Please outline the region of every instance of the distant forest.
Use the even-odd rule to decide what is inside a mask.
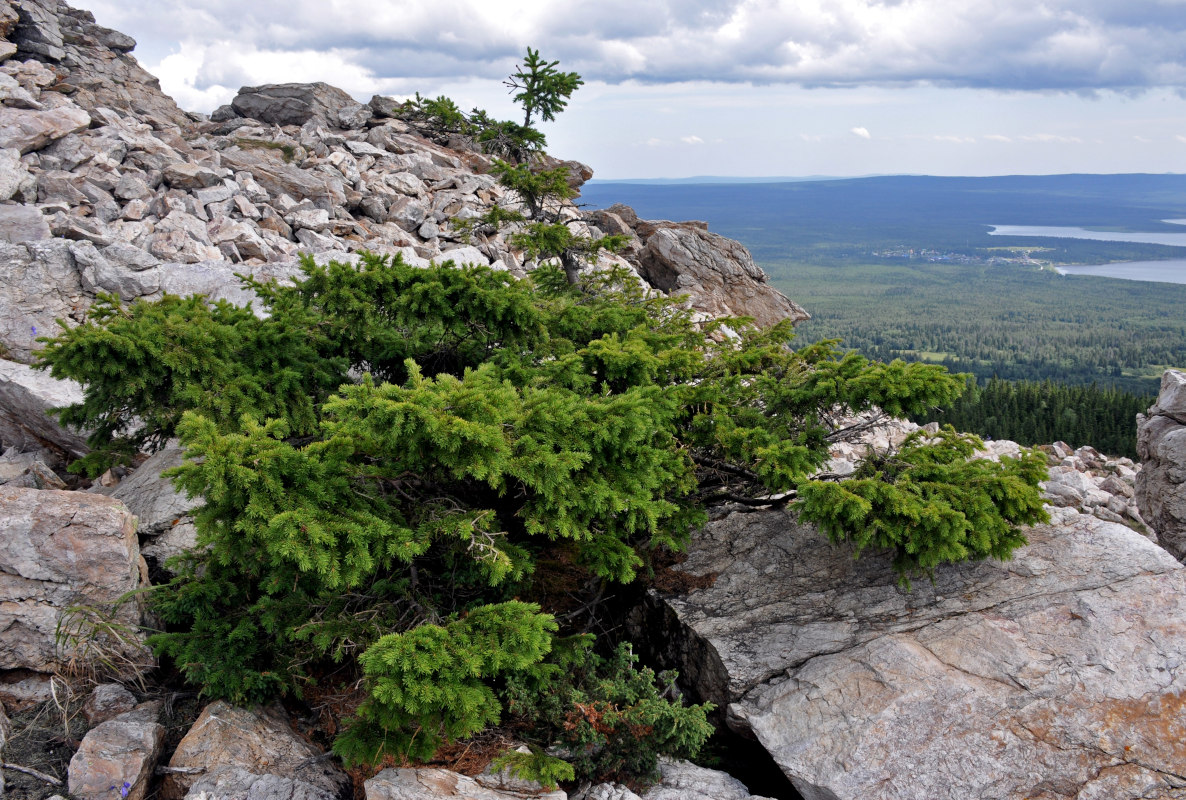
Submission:
[[[1097,386],[1067,386],[1050,382],[1012,382],[991,378],[983,387],[971,379],[967,393],[952,406],[915,419],[919,424],[934,421],[995,439],[1008,439],[1024,445],[1046,444],[1061,440],[1075,447],[1090,445],[1109,455],[1137,458],[1133,425],[1136,414],[1145,412],[1154,398],[1142,398],[1117,390],[1103,389]]]
[[[831,337],[875,359],[927,360],[976,377],[982,389],[944,417],[965,430],[1032,443],[1062,439],[1077,446],[1089,443],[1112,455],[1135,455],[1135,412],[1150,406],[1165,367],[1186,367],[1186,285],[1062,275],[1019,264],[967,264],[873,257],[870,253],[895,248],[931,249],[985,258],[1022,247],[1051,248],[1035,255],[1067,264],[1186,257],[1186,249],[1159,245],[988,236],[988,224],[1061,225],[1124,230],[1184,232],[1161,220],[1186,218],[1186,175],[1072,175],[993,178],[896,177],[779,184],[707,184],[703,185],[589,184],[583,190],[583,201],[599,208],[616,201],[633,205],[643,218],[706,219],[712,231],[743,241],[780,290],[805,307],[814,317],[796,329],[807,342]],[[1008,401],[1000,383],[987,393],[992,378],[1025,382]],[[1057,385],[1083,388],[1081,393],[1051,395]],[[1011,413],[1019,416],[1012,434],[1002,433]],[[1077,404],[1073,423],[1066,404]]]

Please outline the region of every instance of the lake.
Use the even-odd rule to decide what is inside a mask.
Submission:
[[[989,234],[996,236],[1017,236],[1086,239],[1091,240],[1156,244],[1186,247],[1186,233],[1125,232],[1105,231],[1096,231],[1075,227],[1005,225],[995,225]],[[1181,220],[1164,220],[1168,222],[1181,224]]]
[[[1061,274],[1081,275],[1145,281],[1186,284],[1186,260],[1182,259],[1169,260],[1132,262],[1120,262],[1111,264],[1082,266],[1078,265],[1058,266],[1054,268]]]
[[[1086,239],[1092,240],[1158,244],[1186,247],[1186,233],[1123,232],[1095,231],[1077,227],[999,225],[990,230],[990,235]],[[1186,259],[1156,261],[1122,262],[1098,265],[1069,265],[1055,267],[1060,274],[1081,275],[1143,281],[1186,284]],[[1163,222],[1175,224],[1186,224],[1186,219],[1167,219]]]

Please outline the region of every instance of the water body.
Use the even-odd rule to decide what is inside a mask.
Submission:
[[[1125,232],[1105,231],[1095,231],[1077,227],[999,225],[990,230],[990,235],[1086,239],[1090,240],[1156,244],[1186,247],[1186,233]],[[1164,220],[1178,224],[1183,224],[1183,220]]]
[[[1071,265],[1054,267],[1061,274],[1081,275],[1145,281],[1186,284],[1186,260],[1182,259],[1169,260],[1132,262],[1121,262],[1103,265]]]
[[[1091,240],[1157,244],[1186,247],[1186,233],[1123,232],[1095,231],[1077,227],[1001,225],[993,227],[989,235],[1087,239]],[[1070,265],[1055,267],[1060,274],[1093,276],[1142,281],[1186,284],[1186,259],[1153,261],[1125,262],[1097,265]],[[1186,219],[1168,219],[1163,222],[1186,226]]]

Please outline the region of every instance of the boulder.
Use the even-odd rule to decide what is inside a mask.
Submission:
[[[520,800],[525,796],[522,792],[489,788],[479,783],[476,779],[443,769],[428,768],[385,769],[364,783],[366,800],[445,800],[450,797],[459,800]],[[534,793],[528,796],[542,800],[566,800],[567,795],[563,790]]]
[[[90,452],[82,435],[61,426],[49,414],[50,409],[82,402],[83,388],[74,381],[55,379],[47,373],[16,362],[0,360],[0,439],[6,447],[14,447],[21,452],[42,451],[42,457],[55,467]]]
[[[18,195],[23,199],[36,200],[36,180],[22,161],[20,154],[15,148],[0,149],[0,201],[7,201]],[[34,208],[28,210],[40,216],[39,212]],[[8,206],[0,206],[5,209],[12,208]]]
[[[945,566],[907,591],[898,585],[887,554],[868,552],[856,562],[849,547],[833,546],[817,531],[781,511],[735,513],[716,520],[694,535],[687,560],[679,569],[694,588],[680,594],[651,595],[651,616],[639,638],[652,643],[701,697],[726,705],[729,726],[761,742],[806,800],[880,797],[942,799],[1094,796],[1126,781],[1158,788],[1147,797],[1169,797],[1176,776],[1186,774],[1186,658],[1186,571],[1164,551],[1132,530],[1069,510],[1058,511],[1054,523],[1032,528],[1011,561]]]
[[[184,461],[184,449],[179,447],[168,447],[156,453],[138,467],[131,476],[121,481],[111,495],[114,499],[121,500],[139,521],[138,534],[143,535],[157,535],[167,532],[203,502],[199,499],[193,501],[173,487],[172,481],[161,476],[164,470],[181,465]]]
[[[659,766],[661,776],[659,782],[645,791],[641,796],[625,786],[618,784],[601,784],[582,789],[572,796],[570,800],[772,800],[767,798],[751,794],[743,783],[726,773],[697,766],[686,761],[674,761],[661,758]]]
[[[72,105],[44,110],[20,109],[0,106],[0,147],[18,150],[22,155],[45,147],[51,143],[74,132],[87,129],[92,121],[87,111]]]
[[[328,127],[336,128],[342,127],[339,113],[343,110],[353,111],[354,107],[360,105],[348,94],[342,90],[322,82],[306,84],[295,83],[266,85],[241,88],[231,103],[233,110],[240,116],[278,125],[302,125],[313,119]]]
[[[47,240],[10,244],[0,243],[0,341],[2,357],[27,363],[32,361],[34,351],[43,345],[35,340],[40,336],[53,336],[58,329],[56,319],[70,320],[81,316],[90,301],[83,289],[73,251],[79,244],[60,240]]]
[[[207,706],[179,744],[170,762],[170,767],[199,770],[196,774],[170,773],[161,786],[161,796],[166,800],[175,800],[204,791],[212,792],[219,797],[249,797],[253,800],[272,800],[315,800],[336,800],[348,790],[349,778],[310,744],[297,735],[280,709],[256,707],[251,709],[240,708],[218,701]],[[256,787],[256,782],[266,777],[264,783]]]
[[[768,284],[768,277],[754,262],[747,249],[738,242],[712,233],[694,223],[651,222],[635,230],[646,238],[638,259],[640,276],[652,286],[670,294],[689,294],[692,307],[714,316],[751,316],[760,327],[768,327],[784,319],[796,322],[809,319],[808,313]]]
[[[319,207],[329,208],[332,201],[332,191],[324,177],[285,162],[282,153],[269,148],[228,149],[222,153],[222,163],[236,171],[247,172],[260,187],[274,197],[286,194],[293,198],[311,200]]]
[[[141,587],[141,562],[135,534],[135,519],[119,501],[103,496],[74,492],[0,487],[0,581],[0,669],[51,672],[70,660],[83,667],[103,668],[103,662],[121,666],[120,673],[130,678],[153,663],[139,628],[141,613],[138,601],[119,602],[124,595]],[[67,638],[58,643],[59,622]]]
[[[135,696],[121,684],[109,683],[96,686],[88,696],[82,710],[89,724],[93,726],[98,725],[134,709],[138,705]]]
[[[271,773],[263,774],[240,767],[216,769],[213,773],[202,775],[196,779],[186,796],[187,800],[337,800],[341,795],[327,794],[322,788],[296,777]]]
[[[157,721],[162,705],[160,701],[147,703],[104,722],[88,731],[70,762],[68,772],[68,786],[71,797],[81,800],[109,800],[117,794],[129,800],[143,800],[160,756],[165,736],[165,728]]]
[[[1156,531],[1159,543],[1180,560],[1186,560],[1186,372],[1168,370],[1163,374],[1158,401],[1149,409],[1148,416],[1138,416],[1138,451],[1143,465],[1135,480],[1135,494],[1141,517]]]
[[[51,61],[60,61],[65,57],[64,42],[58,15],[57,0],[26,0],[16,5],[19,21],[10,35],[22,54],[39,56]]]
[[[50,238],[51,234],[49,226],[45,216],[36,207],[19,205],[0,205],[0,242],[18,244],[23,242],[42,241]]]

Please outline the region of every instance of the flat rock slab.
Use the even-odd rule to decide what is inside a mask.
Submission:
[[[486,787],[473,778],[443,769],[386,769],[364,783],[366,800],[517,800],[524,797],[522,793],[505,791]],[[566,800],[567,794],[563,791],[558,790],[529,795],[540,800]]]
[[[887,558],[870,552],[859,562],[783,512],[738,513],[709,524],[696,538],[683,570],[700,577],[719,572],[713,585],[663,600],[675,631],[669,656],[699,657],[708,664],[690,677],[701,693],[729,701],[729,725],[757,737],[807,800],[989,798],[1182,797],[1186,764],[1186,571],[1165,551],[1126,527],[1064,509],[1054,524],[1033,528],[1013,560],[941,568],[933,583],[918,579],[910,594],[897,587]],[[1144,794],[1108,794],[1113,788],[1137,785]]]
[[[98,495],[75,492],[0,487],[0,622],[0,669],[24,669],[50,673],[66,658],[106,657],[104,650],[126,663],[131,674],[153,662],[139,635],[140,607],[136,601],[122,602],[113,613],[110,609],[126,594],[141,587],[141,562],[135,534],[135,517],[118,501]],[[108,620],[121,627],[127,636],[113,640],[97,630],[90,633],[82,615],[74,615],[74,623],[64,624],[63,630],[77,630],[81,635],[77,642],[60,647],[55,638],[65,610],[89,607],[112,615]]]

